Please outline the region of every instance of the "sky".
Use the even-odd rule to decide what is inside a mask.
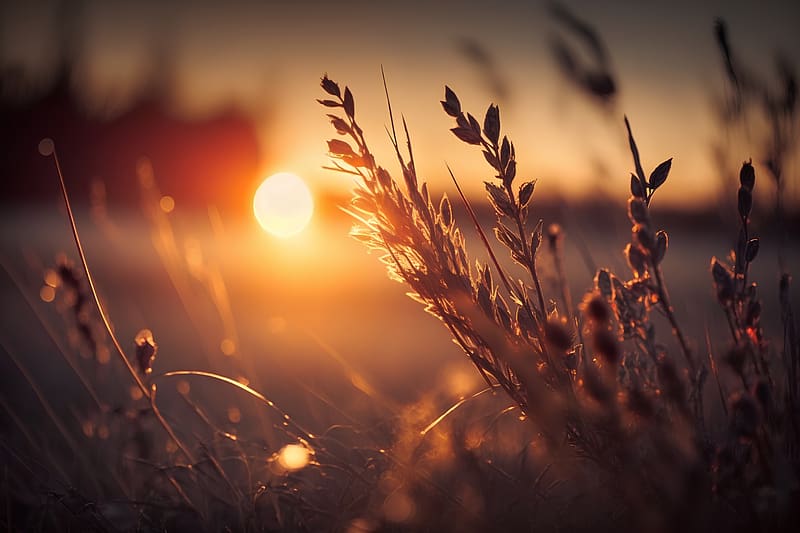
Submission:
[[[322,97],[318,79],[325,73],[355,92],[357,115],[378,158],[392,170],[392,152],[385,130],[388,119],[380,69],[384,67],[394,110],[407,118],[419,170],[437,189],[450,190],[444,163],[449,163],[466,189],[476,192],[491,175],[479,152],[457,141],[447,129],[454,126],[439,106],[445,83],[457,92],[464,108],[480,118],[491,101],[500,104],[503,129],[516,143],[520,176],[538,179],[539,193],[588,198],[601,194],[624,197],[632,165],[623,128],[623,113],[631,119],[647,171],[668,157],[675,157],[668,187],[659,193],[666,203],[699,205],[713,197],[722,178],[751,156],[758,161],[758,134],[742,144],[726,134],[714,117],[713,104],[724,88],[724,76],[712,29],[715,17],[722,16],[729,24],[731,40],[742,59],[771,76],[774,54],[783,50],[796,71],[800,65],[800,2],[656,1],[624,2],[564,1],[566,7],[594,27],[605,42],[620,93],[614,108],[602,107],[575,88],[559,69],[550,52],[554,36],[571,37],[549,14],[545,2],[394,2],[363,1],[299,2],[153,2],[65,1],[5,2],[0,9],[0,71],[5,99],[35,101],[66,65],[75,96],[90,115],[112,119],[130,108],[145,94],[157,93],[172,114],[191,120],[201,120],[233,109],[252,119],[259,139],[261,175],[285,170],[299,174],[318,190],[347,188],[348,179],[320,170],[327,163],[325,140],[335,135],[314,98]],[[488,67],[465,52],[465,43],[476,45],[490,60]],[[729,146],[722,170],[711,154],[714,143]],[[797,198],[796,179],[789,192]]]

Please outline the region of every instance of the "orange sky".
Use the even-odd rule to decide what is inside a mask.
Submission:
[[[75,91],[93,112],[112,115],[126,109],[142,92],[156,88],[180,116],[203,117],[232,106],[250,114],[259,129],[265,174],[285,170],[302,175],[318,190],[347,180],[319,169],[327,162],[324,141],[334,133],[314,99],[320,96],[318,81],[323,72],[354,89],[358,114],[376,153],[390,164],[391,150],[383,127],[388,123],[379,68],[385,67],[395,110],[407,116],[420,170],[438,189],[449,189],[443,165],[447,160],[468,190],[477,191],[490,174],[479,152],[458,142],[448,131],[452,124],[439,105],[445,83],[457,91],[465,108],[481,118],[489,102],[500,100],[503,128],[517,145],[520,177],[539,178],[539,192],[592,197],[601,192],[619,197],[626,194],[631,162],[622,125],[622,112],[630,116],[647,170],[668,157],[675,157],[669,184],[659,195],[665,203],[707,202],[719,184],[720,174],[711,157],[711,143],[726,138],[712,116],[711,99],[723,86],[723,76],[712,32],[713,17],[721,15],[729,22],[732,40],[747,61],[770,65],[774,50],[798,50],[796,29],[800,8],[792,2],[763,2],[744,8],[722,0],[697,6],[694,2],[632,3],[564,2],[594,26],[606,41],[621,92],[617,107],[607,114],[570,86],[550,57],[548,42],[557,29],[541,2],[506,2],[499,7],[467,2],[357,2],[234,2],[221,9],[217,3],[178,2],[167,6],[137,2],[45,2],[4,6],[0,34],[0,68],[21,71],[23,93],[47,85],[64,54],[73,68]],[[480,43],[494,59],[497,74],[509,88],[503,99],[457,45],[465,37]],[[749,157],[759,157],[755,145],[731,150],[729,172]],[[790,185],[790,193],[797,198],[797,185]]]

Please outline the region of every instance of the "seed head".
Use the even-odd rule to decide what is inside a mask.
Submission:
[[[138,366],[141,373],[146,375],[152,372],[152,363],[154,362],[157,352],[157,345],[154,340],[152,332],[148,329],[141,329],[134,339],[136,348],[135,353]]]

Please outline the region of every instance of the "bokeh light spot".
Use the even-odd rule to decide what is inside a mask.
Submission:
[[[43,138],[40,142],[38,146],[39,153],[43,156],[49,156],[53,154],[54,150],[54,143],[52,139],[48,138]]]
[[[173,211],[175,207],[175,202],[174,198],[168,195],[163,195],[159,202],[159,206],[164,213],[169,213]]]
[[[49,303],[53,301],[55,297],[55,290],[52,286],[46,285],[41,287],[39,295],[41,299],[45,302]]]
[[[278,454],[278,461],[281,466],[287,470],[294,471],[304,468],[310,461],[311,452],[304,446],[297,444],[288,444],[281,449]]]
[[[220,345],[220,349],[223,354],[227,356],[231,356],[235,354],[236,350],[236,343],[232,339],[226,338],[221,341]]]

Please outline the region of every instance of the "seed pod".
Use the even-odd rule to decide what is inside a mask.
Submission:
[[[646,226],[637,223],[632,229],[633,235],[633,242],[639,244],[642,252],[649,253],[654,249],[655,243],[655,237],[652,231]]]
[[[152,372],[152,363],[154,362],[157,352],[157,345],[154,340],[152,332],[148,329],[143,329],[137,333],[134,340],[135,344],[135,353],[136,359],[140,372],[145,375]]]
[[[535,182],[530,181],[524,183],[520,186],[519,193],[519,204],[523,207],[527,206],[531,198],[534,191]]]
[[[756,257],[758,253],[759,249],[759,238],[754,238],[747,242],[745,253],[745,258],[748,263],[753,261]]]
[[[632,196],[639,198],[645,198],[645,192],[642,186],[641,182],[639,178],[633,174],[631,174],[630,188]]]
[[[585,298],[582,307],[585,315],[599,324],[606,324],[610,321],[611,315],[608,305],[601,295],[596,293],[588,293]]]
[[[629,198],[628,203],[628,214],[630,219],[634,224],[649,225],[649,216],[647,208],[643,199],[635,196]]]
[[[452,211],[450,203],[446,195],[443,195],[441,199],[439,209],[442,222],[445,227],[449,227],[452,221]]]
[[[757,326],[757,325],[760,320],[762,309],[760,301],[756,300],[754,301],[750,301],[747,308],[746,319],[745,321],[748,326],[753,327]]]
[[[333,96],[340,97],[340,89],[337,83],[331,80],[325,75],[321,81],[321,85],[324,91]]]
[[[597,368],[592,365],[586,367],[583,377],[584,386],[587,393],[599,403],[603,405],[609,405],[613,399],[612,392],[609,388],[603,381],[597,370]]]
[[[605,269],[600,269],[596,275],[595,284],[597,288],[600,292],[602,296],[608,300],[611,300],[613,296],[612,284],[612,280],[611,275],[609,271]]]
[[[640,250],[639,246],[632,246],[630,243],[625,246],[624,253],[630,267],[636,277],[643,277],[646,271],[646,257]]]
[[[547,342],[561,352],[565,352],[574,345],[572,335],[564,321],[552,318],[545,323],[544,331]]]
[[[715,287],[717,291],[717,298],[720,303],[724,305],[732,300],[734,293],[734,288],[733,277],[729,270],[722,265],[716,258],[712,258],[711,269]]]
[[[751,161],[747,161],[749,162],[744,162],[740,171],[740,183],[743,188],[750,192],[753,190],[755,181],[755,174],[753,166]]]
[[[746,219],[750,215],[752,208],[752,203],[753,203],[751,190],[749,190],[741,186],[738,193],[738,208],[739,214],[741,218]]]
[[[656,234],[656,243],[654,252],[653,257],[655,263],[658,264],[662,261],[666,253],[668,246],[668,236],[666,232],[660,229]]]
[[[618,364],[621,357],[620,348],[616,338],[608,329],[599,329],[592,335],[592,347],[595,353],[601,356],[605,362],[614,367]]]

